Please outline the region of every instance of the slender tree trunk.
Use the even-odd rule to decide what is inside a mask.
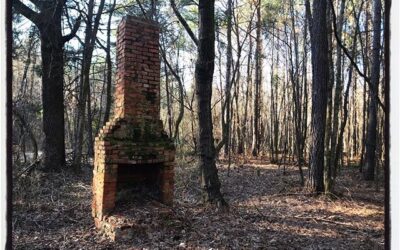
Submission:
[[[211,109],[212,85],[214,68],[215,52],[215,39],[214,8],[214,0],[200,0],[198,5],[199,15],[199,31],[198,56],[195,67],[195,76],[198,118],[199,124],[199,163],[201,179],[201,184],[204,197],[206,202],[215,204],[219,206],[223,206],[227,205],[220,191],[220,183],[216,166],[215,158],[216,158],[213,134],[212,116]]]
[[[243,140],[239,142],[239,152],[237,153],[242,153],[246,151],[246,142],[248,137],[247,134],[247,123],[248,115],[249,103],[250,89],[252,85],[252,50],[253,46],[252,37],[250,34],[249,39],[249,51],[247,59],[247,71],[246,88],[245,97],[244,114],[241,126],[241,131]],[[251,24],[250,22],[249,31],[250,33],[251,31]]]
[[[81,79],[81,91],[79,97],[78,109],[76,139],[73,157],[73,165],[75,169],[79,169],[81,163],[82,157],[82,153],[85,123],[86,109],[87,99],[90,98],[90,74],[91,62],[98,29],[101,15],[103,10],[105,0],[101,0],[99,7],[95,16],[95,20],[92,20],[94,15],[94,0],[90,0],[88,4],[88,11],[86,23],[85,37],[83,46],[84,46],[82,66]],[[87,146],[91,147],[92,143],[91,141]],[[87,140],[90,140],[89,136]]]
[[[364,163],[365,163],[366,139],[367,124],[368,116],[368,112],[367,105],[368,107],[367,88],[367,84],[366,80],[364,80],[363,97],[363,118],[362,139],[362,148],[360,166],[360,172],[362,172]],[[365,43],[363,57],[363,66],[364,64],[363,71],[364,75],[368,75],[369,73],[369,59],[368,61],[369,56],[370,46],[369,35],[365,33]],[[366,4],[365,13],[366,17],[364,29],[369,31],[370,13],[369,11],[370,7],[370,1],[367,1]],[[360,39],[361,43],[362,39]]]
[[[335,149],[338,142],[337,138],[338,134],[339,124],[339,110],[342,105],[342,101],[343,83],[341,78],[342,68],[342,52],[340,47],[337,43],[336,50],[336,73],[335,82],[336,80],[333,107],[333,115],[330,142],[329,150],[326,154],[330,154],[328,158],[329,160],[326,165],[325,180],[325,192],[330,193],[332,190],[333,174],[336,160],[335,159],[336,153]],[[340,12],[337,25],[338,29],[338,36],[341,37],[343,23],[343,19],[345,6],[345,0],[341,0],[340,8]]]
[[[270,99],[271,103],[270,107],[271,107],[270,123],[271,135],[270,143],[271,157],[271,163],[275,163],[277,159],[275,154],[277,153],[277,150],[275,150],[276,143],[277,145],[277,139],[275,142],[275,131],[278,133],[275,126],[275,122],[274,120],[276,112],[277,112],[275,108],[275,97],[276,93],[274,93],[274,85],[277,84],[274,80],[274,29],[274,25],[273,23],[272,30],[271,53],[271,67],[270,86],[270,90],[271,94]]]
[[[255,68],[256,68],[255,77],[254,101],[254,110],[253,123],[254,121],[253,129],[252,156],[258,156],[260,147],[260,132],[259,128],[260,118],[260,88],[262,76],[261,53],[262,53],[261,34],[261,2],[262,1],[258,0],[256,8],[257,8],[257,12],[256,35],[256,44],[255,59],[256,63]]]
[[[241,83],[241,72],[239,68],[236,69],[237,73],[237,76],[235,82],[236,85],[235,94],[236,118],[236,131],[237,143],[237,147],[236,151],[238,155],[243,153],[243,145],[244,144],[240,145],[243,141],[241,130],[240,109],[241,105],[239,105],[240,91]],[[238,20],[238,16],[236,13],[235,26],[234,24],[236,35],[238,66],[236,67],[240,67],[240,59],[242,47],[240,43],[240,32]],[[233,16],[235,16],[235,12],[233,10],[232,12]],[[236,2],[236,7],[237,5],[237,0]]]
[[[160,47],[161,55],[164,61],[165,66],[165,72],[168,72],[167,68],[168,68],[170,73],[174,76],[175,80],[178,82],[179,96],[179,112],[178,117],[175,123],[175,128],[173,134],[172,133],[172,125],[173,121],[172,112],[172,107],[168,109],[168,116],[171,121],[169,122],[171,127],[170,129],[171,131],[171,136],[175,139],[173,140],[177,140],[179,133],[179,128],[184,115],[184,86],[181,78],[179,74],[179,67],[178,63],[179,55],[179,49],[178,51],[178,55],[175,70],[169,62],[166,55],[165,49],[162,47]],[[167,96],[167,106],[171,106],[169,99],[169,91],[168,89]],[[167,86],[167,82],[169,82],[166,77],[166,88]]]
[[[31,26],[31,30],[29,34],[28,44],[27,45],[28,47],[27,56],[24,67],[22,79],[21,81],[19,94],[22,96],[25,96],[27,88],[28,82],[28,81],[27,77],[29,68],[31,64],[32,58],[32,52],[35,47],[36,40],[35,33],[33,32],[37,31],[32,27]]]
[[[225,103],[224,107],[225,115],[225,122],[223,130],[223,140],[225,141],[224,148],[224,155],[226,156],[228,155],[229,147],[230,134],[231,126],[231,115],[232,117],[231,110],[231,92],[232,82],[231,78],[232,58],[232,0],[228,0],[227,17],[227,48],[226,61],[225,94]]]
[[[385,113],[384,136],[384,145],[385,149],[384,156],[384,168],[385,198],[385,215],[384,219],[385,231],[385,247],[389,248],[391,231],[390,221],[391,223],[390,207],[391,209],[390,202],[390,156],[390,116],[389,116],[391,108],[390,93],[390,79],[391,67],[390,62],[391,56],[390,52],[391,38],[390,22],[391,14],[391,8],[392,0],[385,0],[384,3],[385,12],[384,27],[385,36],[384,47],[385,62],[384,71],[384,88],[385,108],[386,106]]]
[[[343,153],[343,139],[348,117],[349,110],[348,107],[349,91],[351,83],[353,79],[353,68],[350,64],[348,76],[348,81],[345,92],[343,107],[343,117],[341,125],[339,130],[337,143],[333,146],[336,147],[331,149],[334,150],[335,156],[331,158],[333,159],[332,170],[332,174],[330,182],[330,188],[327,192],[333,192],[335,185],[335,181],[339,167],[339,162]],[[352,58],[354,58],[356,54],[357,42],[357,33],[356,31],[353,37],[352,54]],[[354,84],[356,87],[356,79],[354,79]],[[349,129],[350,134],[351,129]]]
[[[302,104],[301,100],[302,98],[301,94],[302,94],[300,83],[300,73],[299,54],[298,37],[295,28],[295,18],[294,1],[290,1],[290,10],[292,31],[291,37],[293,41],[294,47],[294,61],[293,63],[292,49],[290,46],[290,52],[289,56],[291,68],[289,71],[292,84],[293,108],[293,124],[295,135],[294,151],[297,157],[297,163],[299,171],[300,177],[300,183],[303,187],[304,183],[304,179],[303,172],[301,167],[302,161],[302,110]]]
[[[366,142],[366,153],[365,157],[364,172],[363,170],[365,180],[372,180],[374,179],[376,147],[377,113],[377,100],[378,90],[380,71],[380,50],[381,28],[381,0],[374,0],[373,5],[373,40],[372,57],[371,80],[371,86],[369,90],[370,97],[369,110],[369,115],[367,131]]]
[[[303,77],[304,81],[303,86],[303,110],[302,115],[303,113],[302,122],[302,134],[301,153],[299,161],[300,160],[301,164],[304,164],[305,158],[304,156],[305,152],[305,146],[307,134],[308,122],[307,124],[308,118],[308,82],[307,73],[308,59],[307,38],[308,37],[307,33],[309,25],[309,18],[308,20],[307,15],[306,13],[304,30],[303,51]],[[307,5],[306,8],[305,12],[307,13]]]
[[[111,23],[116,3],[116,0],[113,0],[113,3],[109,11],[109,15],[107,25],[107,36],[105,52],[106,52],[106,65],[107,69],[106,86],[106,108],[105,106],[103,125],[109,120],[111,108],[112,97],[112,93],[111,89],[112,85],[112,71],[111,50],[111,40],[110,42],[111,34]]]
[[[94,155],[94,149],[93,130],[93,118],[91,102],[92,98],[91,96],[91,92],[90,87],[88,92],[87,99],[87,146],[88,144],[87,154],[89,157],[93,157]]]
[[[166,92],[167,110],[167,119],[169,135],[170,137],[173,136],[172,133],[172,108],[170,100],[170,95],[169,78],[169,74],[166,63],[164,62],[165,83]]]
[[[355,82],[354,87],[352,93],[353,91],[353,111],[353,127],[352,125],[353,131],[353,135],[352,140],[353,138],[353,149],[352,158],[354,158],[358,156],[358,144],[359,146],[358,137],[358,129],[357,110],[357,106],[358,108],[357,101],[357,82]]]
[[[324,169],[324,182],[325,182],[330,163],[331,162],[330,157],[330,148],[329,148],[332,135],[333,102],[332,98],[334,82],[335,80],[334,76],[333,49],[333,42],[332,37],[333,39],[332,32],[333,32],[332,25],[332,21],[333,11],[329,4],[327,6],[327,22],[328,44],[328,63],[329,77],[327,91],[327,115],[326,119],[325,140],[325,151],[324,151],[326,159]],[[331,0],[326,0],[329,1]]]
[[[240,109],[241,105],[239,105],[240,84],[240,71],[239,71],[237,76],[235,84],[236,84],[234,99],[235,99],[235,105],[236,111],[235,115],[236,127],[235,132],[236,130],[236,137],[237,141],[236,146],[236,151],[239,155],[240,150],[239,149],[239,145],[242,140],[241,129],[240,113]]]

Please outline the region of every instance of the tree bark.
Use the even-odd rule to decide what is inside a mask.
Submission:
[[[335,89],[333,105],[333,115],[331,131],[330,138],[330,143],[327,154],[329,154],[328,159],[329,159],[326,166],[325,177],[325,192],[329,193],[332,191],[333,173],[336,166],[334,163],[336,162],[335,155],[336,157],[336,146],[340,141],[336,138],[338,137],[339,121],[339,110],[342,105],[342,101],[343,83],[341,78],[342,68],[342,52],[340,47],[337,43],[336,48],[336,64]],[[337,33],[340,38],[342,33],[343,20],[345,5],[345,0],[341,0],[340,8],[340,12],[337,26],[338,28]]]
[[[385,79],[384,84],[384,90],[385,106],[386,108],[385,113],[384,136],[384,145],[385,149],[384,156],[384,166],[385,170],[384,174],[385,192],[385,215],[384,219],[385,229],[385,247],[389,248],[391,231],[390,223],[391,219],[390,210],[390,159],[390,116],[389,116],[391,107],[390,96],[390,78],[391,68],[390,61],[391,57],[390,52],[390,41],[391,36],[390,25],[391,8],[392,0],[385,0],[384,3],[385,12],[384,27],[385,38],[384,45],[385,65],[384,68],[384,74]]]
[[[328,72],[329,77],[327,91],[327,115],[326,119],[325,140],[325,155],[326,159],[324,169],[324,179],[326,180],[327,171],[329,171],[329,166],[331,161],[330,158],[330,150],[329,148],[332,135],[332,130],[333,108],[333,102],[332,98],[334,82],[335,81],[333,57],[333,48],[332,23],[332,18],[334,9],[329,5],[327,5],[327,22],[328,44],[328,66],[329,74]]]
[[[260,89],[262,74],[261,55],[262,51],[261,38],[261,2],[262,1],[258,0],[256,8],[257,8],[257,12],[256,35],[256,40],[255,63],[255,82],[254,97],[254,101],[253,130],[252,153],[253,156],[258,156],[260,147],[260,143],[259,139],[260,135],[259,127],[260,111]]]
[[[220,207],[227,205],[220,191],[220,182],[218,176],[218,171],[216,167],[214,142],[211,107],[212,85],[214,69],[215,51],[215,34],[214,11],[214,0],[200,0],[198,8],[199,12],[199,24],[198,55],[195,67],[195,77],[198,119],[199,125],[199,164],[201,179],[201,184],[205,201],[209,203],[215,204]]]
[[[106,47],[102,49],[104,49],[106,53],[106,64],[107,68],[106,87],[106,104],[104,116],[103,125],[109,120],[111,108],[112,96],[111,90],[112,84],[112,71],[111,50],[111,40],[110,42],[111,34],[111,26],[112,16],[114,12],[116,4],[116,0],[113,0],[113,3],[110,10],[107,26],[107,34]]]
[[[377,114],[377,102],[378,90],[380,71],[380,50],[381,28],[381,0],[374,0],[373,5],[373,41],[372,56],[371,79],[371,85],[369,89],[370,98],[369,107],[369,116],[367,128],[366,143],[366,149],[364,169],[363,173],[365,180],[374,180],[376,146]]]
[[[249,39],[249,50],[247,58],[247,69],[246,84],[245,101],[244,110],[244,114],[243,119],[241,125],[242,141],[239,142],[238,154],[239,153],[245,153],[246,155],[246,142],[248,137],[247,134],[247,123],[248,115],[249,103],[250,89],[252,85],[252,50],[253,46],[252,37],[250,34]],[[249,32],[251,32],[251,30],[252,26],[250,22],[249,27]]]
[[[360,163],[360,172],[362,172],[365,161],[366,139],[367,124],[368,116],[368,110],[367,108],[368,104],[367,91],[367,82],[368,81],[364,80],[363,93],[363,113],[362,140],[361,158]],[[366,33],[365,40],[365,44],[363,54],[363,73],[366,75],[370,74],[369,73],[369,62],[368,57],[369,59],[370,41],[369,37]],[[370,8],[370,1],[366,1],[365,13],[366,17],[364,28],[365,30],[369,30],[370,14],[369,10]],[[362,42],[361,35],[361,31],[360,34],[360,43]],[[357,29],[360,30],[360,28]]]
[[[325,122],[327,102],[327,87],[329,79],[328,58],[328,41],[326,15],[327,4],[325,0],[314,0],[313,3],[312,31],[311,38],[312,62],[313,75],[312,92],[312,125],[312,134],[310,164],[309,184],[311,192],[321,193],[324,189],[323,183],[324,161],[324,148],[325,126]]]
[[[227,41],[226,68],[225,100],[224,110],[226,115],[225,122],[223,129],[223,140],[225,141],[224,148],[224,155],[227,156],[230,149],[229,140],[230,142],[231,118],[232,114],[231,113],[231,93],[232,83],[231,79],[232,57],[232,0],[228,0],[227,19]]]
[[[52,25],[45,27],[40,27],[41,33],[41,45],[42,67],[42,94],[43,116],[44,148],[44,160],[43,160],[45,168],[49,170],[60,170],[65,164],[64,119],[64,106],[63,83],[64,68],[63,61],[63,45],[56,45],[61,36],[61,30],[53,30]]]
[[[169,136],[172,137],[172,107],[170,99],[170,95],[169,78],[169,74],[166,63],[164,61],[164,65],[165,83],[166,94],[167,110],[167,120]]]

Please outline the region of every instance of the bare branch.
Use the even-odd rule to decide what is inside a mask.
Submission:
[[[16,12],[17,12],[25,17],[38,26],[39,24],[40,14],[34,11],[19,0],[13,0],[13,6]]]
[[[170,0],[170,3],[172,8],[174,12],[174,13],[191,38],[195,44],[197,47],[198,45],[198,40],[197,38],[191,29],[186,21],[182,16],[177,8],[174,0]]]
[[[335,11],[334,6],[333,0],[329,0],[332,9],[333,19],[334,33],[336,40],[338,44],[345,54],[350,61],[352,66],[354,67],[359,75],[365,79],[365,80],[371,89],[372,86],[371,79],[361,71],[358,65],[350,54],[348,50],[343,43],[340,38],[338,34],[336,20],[337,20]],[[378,95],[375,96],[375,97],[379,105],[383,110],[384,111],[386,110],[384,105],[380,99]]]
[[[32,2],[35,6],[41,10],[42,10],[43,6],[43,1],[39,0],[30,0],[30,2]]]
[[[70,40],[74,37],[75,37],[76,34],[80,26],[81,22],[81,14],[76,21],[70,33],[70,34],[63,36],[63,41],[64,43],[69,41]]]
[[[148,16],[147,15],[147,14],[143,6],[140,1],[141,0],[136,0],[137,5],[138,4],[141,11],[144,17]]]

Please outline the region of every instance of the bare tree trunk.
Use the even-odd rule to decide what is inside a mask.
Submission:
[[[337,43],[336,48],[336,74],[335,81],[336,81],[334,97],[333,106],[333,115],[331,131],[330,138],[330,144],[327,150],[328,150],[327,154],[329,154],[328,159],[329,159],[326,165],[325,180],[325,192],[330,193],[332,190],[333,174],[336,160],[335,159],[336,153],[335,149],[338,142],[337,138],[338,134],[339,120],[339,110],[342,105],[342,101],[343,83],[341,79],[342,67],[342,52],[340,47]],[[345,1],[341,0],[340,8],[340,12],[337,25],[338,29],[338,36],[341,37],[343,23],[343,19],[345,6]]]
[[[93,129],[93,117],[91,103],[92,98],[91,97],[91,92],[90,87],[88,92],[87,99],[87,146],[88,144],[87,154],[89,157],[93,157],[94,155],[94,148]]]
[[[195,72],[196,94],[197,99],[199,126],[199,163],[201,178],[201,184],[205,201],[219,206],[226,206],[227,204],[223,198],[220,189],[220,182],[218,176],[218,171],[216,167],[215,156],[216,158],[213,134],[211,107],[212,84],[214,68],[215,50],[215,45],[214,0],[200,0],[198,5],[199,15],[199,27],[198,56],[195,67]]]
[[[307,43],[308,31],[310,26],[309,23],[310,20],[307,15],[307,8],[310,8],[308,7],[306,2],[305,10],[306,14],[305,19],[304,33],[303,48],[303,81],[304,79],[303,88],[303,104],[302,131],[302,135],[301,152],[300,159],[301,163],[299,164],[304,164],[305,160],[304,153],[305,155],[305,146],[307,135],[308,125],[307,120],[308,122],[308,80],[307,76],[308,54]]]
[[[169,74],[166,63],[164,62],[165,83],[166,92],[167,110],[167,119],[169,136],[172,137],[172,108],[170,100]]]
[[[373,40],[372,57],[371,80],[371,85],[369,91],[370,96],[369,111],[369,115],[367,131],[366,142],[366,153],[365,157],[364,172],[363,170],[365,180],[374,180],[376,145],[377,116],[377,98],[375,98],[378,94],[378,90],[380,70],[380,50],[381,28],[381,0],[374,0],[373,5]]]
[[[385,80],[384,83],[384,88],[385,108],[386,106],[385,113],[384,136],[384,146],[385,150],[384,155],[384,168],[385,198],[385,215],[384,219],[385,229],[385,247],[388,247],[390,242],[391,229],[390,224],[391,219],[390,210],[390,157],[390,108],[391,104],[390,99],[390,78],[391,68],[390,61],[391,57],[390,52],[390,44],[391,33],[390,28],[391,6],[391,0],[385,0],[384,3],[385,12],[384,27],[385,38],[384,43],[384,56],[385,54],[384,75]]]
[[[83,141],[84,131],[85,126],[84,126],[86,110],[87,99],[89,98],[90,90],[90,73],[91,61],[92,57],[98,29],[100,23],[100,19],[103,9],[105,0],[101,0],[99,7],[95,16],[95,20],[92,20],[94,16],[94,0],[90,0],[88,3],[88,10],[86,24],[85,37],[83,46],[84,46],[82,66],[81,81],[78,108],[76,139],[74,145],[73,164],[74,168],[78,170],[80,167],[82,156]]]
[[[106,104],[103,122],[103,126],[109,120],[111,108],[112,97],[112,93],[111,89],[112,85],[112,71],[111,50],[111,40],[110,42],[111,34],[111,23],[116,4],[116,0],[113,0],[113,4],[111,6],[109,11],[109,15],[107,25],[107,35],[106,46],[104,49],[106,53],[106,63],[107,69],[106,86]]]
[[[36,40],[35,35],[35,30],[33,25],[29,33],[29,37],[27,46],[28,46],[27,56],[24,67],[23,74],[20,85],[20,89],[19,93],[21,96],[25,96],[27,88],[27,76],[29,68],[31,64],[32,58],[32,51],[35,47]]]
[[[311,39],[313,76],[312,93],[312,125],[312,140],[310,162],[310,188],[312,192],[322,193],[324,189],[323,183],[324,161],[324,144],[327,100],[327,85],[329,80],[328,57],[328,39],[326,17],[326,12],[327,4],[325,0],[313,0],[313,19]]]
[[[331,192],[334,190],[337,173],[340,159],[343,152],[343,139],[346,126],[348,118],[348,112],[349,114],[348,105],[349,91],[351,83],[353,79],[353,67],[349,66],[348,81],[345,92],[343,107],[343,117],[342,122],[340,126],[337,143],[333,146],[336,147],[331,149],[334,150],[335,156],[331,158],[333,158],[333,162],[331,172],[332,170],[332,174],[329,185],[330,189],[325,191]],[[356,54],[357,44],[357,32],[355,32],[353,38],[352,55],[353,59]],[[357,85],[356,79],[354,79],[354,85]],[[349,131],[350,134],[350,128]]]
[[[293,123],[295,135],[294,151],[297,157],[297,163],[299,171],[300,177],[300,182],[303,187],[304,183],[304,178],[301,165],[302,163],[302,143],[303,145],[302,138],[302,101],[301,103],[302,98],[301,94],[302,94],[300,83],[300,74],[299,53],[298,38],[297,34],[295,30],[295,18],[294,1],[290,1],[290,6],[291,24],[292,28],[291,35],[294,45],[294,63],[293,61],[292,50],[292,46],[289,47],[290,51],[289,56],[291,66],[289,71],[292,84],[293,108]]]
[[[274,40],[274,33],[275,29],[273,24],[272,28],[272,32],[271,51],[271,74],[270,79],[271,83],[270,88],[271,95],[270,99],[271,103],[270,108],[271,106],[270,124],[271,124],[270,128],[271,132],[270,144],[271,156],[271,163],[275,163],[277,159],[275,154],[277,153],[276,147],[277,141],[277,137],[275,141],[275,132],[278,133],[276,124],[276,115],[277,111],[275,105],[275,97],[278,93],[274,93],[274,85],[278,85],[277,84],[274,80],[274,45],[275,47]]]
[[[360,172],[362,172],[364,163],[365,162],[366,138],[367,124],[368,116],[368,112],[367,105],[368,107],[367,88],[367,82],[368,81],[364,80],[363,97],[363,116],[362,137],[362,148],[361,155],[360,168]],[[369,55],[370,45],[369,38],[368,34],[365,34],[365,43],[363,57],[363,71],[364,75],[368,75],[369,73],[369,59],[368,61]],[[370,1],[366,1],[366,6],[365,13],[366,17],[364,29],[369,30],[370,11],[369,13],[369,11]],[[360,39],[360,42],[362,42],[362,39]],[[360,38],[361,36],[361,31],[360,33]]]
[[[244,112],[243,119],[241,125],[241,131],[243,140],[239,142],[239,154],[244,152],[246,155],[246,144],[248,136],[247,135],[247,125],[248,115],[249,103],[250,89],[252,85],[252,50],[253,46],[252,37],[250,34],[249,39],[249,50],[247,60],[247,69],[246,86],[245,99]],[[249,32],[251,32],[252,28],[252,24],[250,21],[249,28]]]
[[[259,128],[260,118],[260,88],[262,76],[262,68],[261,61],[262,63],[261,55],[262,51],[261,36],[261,2],[262,1],[258,0],[256,8],[257,8],[257,12],[256,35],[256,44],[255,59],[256,63],[255,68],[256,68],[255,77],[254,102],[253,131],[252,154],[254,156],[258,156],[260,148],[260,132]]]
[[[239,105],[239,99],[241,83],[241,72],[239,68],[237,68],[237,76],[235,82],[235,94],[234,99],[235,97],[236,117],[236,133],[237,141],[236,146],[237,146],[236,150],[237,154],[242,154],[243,152],[243,143],[242,145],[240,144],[244,142],[243,141],[241,130],[240,109],[241,105]],[[240,44],[240,31],[239,27],[238,16],[236,16],[234,26],[236,34],[237,51],[238,63],[238,67],[240,67],[240,62],[241,50],[242,48]],[[234,7],[232,11],[232,16],[235,17]],[[237,0],[236,2],[236,7],[237,5]]]
[[[224,155],[227,156],[229,151],[230,132],[231,128],[231,93],[232,83],[231,79],[232,57],[232,0],[228,0],[228,6],[226,16],[227,14],[227,47],[226,62],[225,93],[225,97],[224,108],[223,110],[225,114],[225,123],[223,129],[223,140],[225,141],[224,148]]]
[[[329,77],[327,91],[327,115],[326,119],[325,140],[324,144],[325,149],[324,154],[325,152],[326,161],[324,167],[324,182],[327,182],[326,177],[329,170],[329,166],[331,161],[330,158],[330,151],[329,147],[332,136],[332,121],[333,103],[332,99],[333,89],[335,79],[334,76],[333,49],[332,23],[333,10],[330,5],[327,5],[327,22],[328,44],[328,63]]]
[[[353,127],[352,125],[353,131],[353,138],[352,136],[353,144],[353,152],[352,157],[354,158],[358,156],[359,146],[358,148],[359,143],[358,138],[358,127],[357,106],[358,108],[357,101],[357,83],[354,84],[352,100],[353,104]]]

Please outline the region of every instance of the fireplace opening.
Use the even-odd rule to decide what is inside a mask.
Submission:
[[[161,194],[160,189],[160,176],[161,168],[162,164],[119,164],[117,171],[117,188],[116,203],[122,203],[131,202],[135,200],[140,200],[148,198],[159,199]]]

